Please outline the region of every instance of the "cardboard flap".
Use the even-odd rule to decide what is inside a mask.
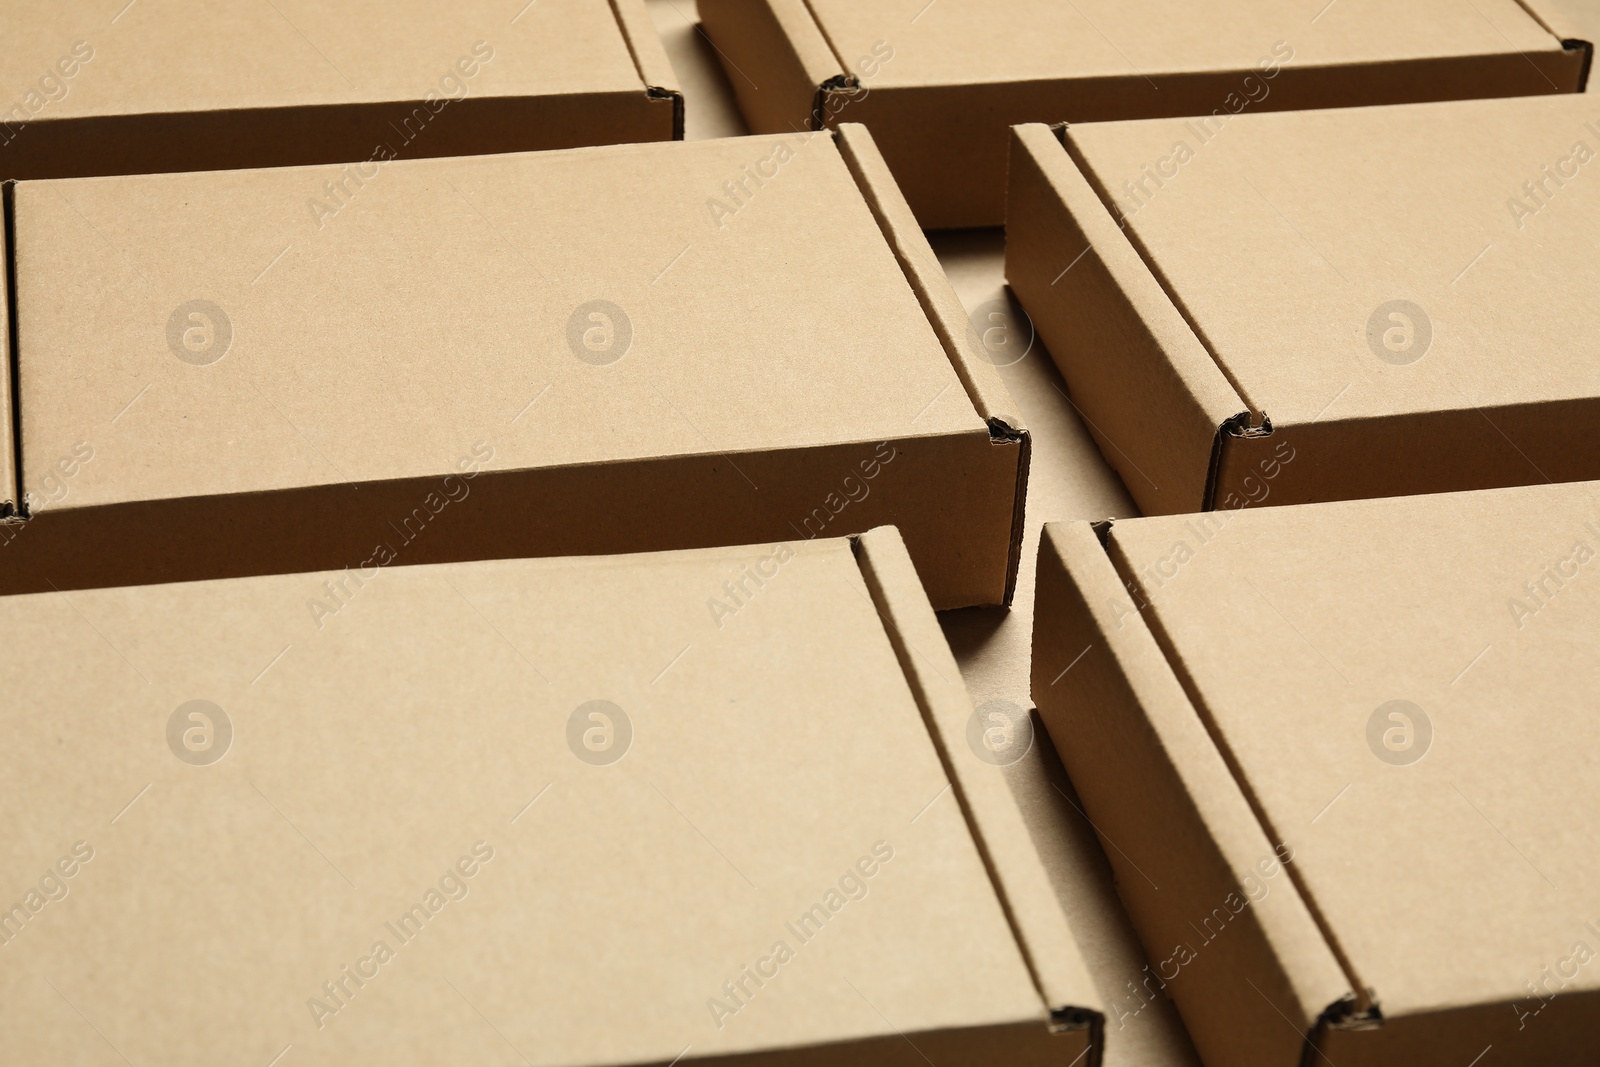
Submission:
[[[1104,1010],[1077,943],[1000,768],[977,759],[968,745],[975,707],[896,528],[882,526],[856,538],[856,554],[863,575],[977,843],[1035,981],[1058,1027],[1093,1032],[1103,1024]]]
[[[1027,431],[997,366],[989,360],[956,292],[951,285],[888,168],[868,128],[856,123],[841,123],[834,135],[840,150],[921,303],[978,413],[988,421],[1002,423],[1002,432],[1023,433]]]
[[[1524,8],[1547,29],[1569,48],[1583,48],[1587,54],[1584,70],[1585,85],[1579,85],[1579,92],[1584,91],[1588,74],[1592,68],[1593,49],[1600,41],[1600,7],[1590,0],[1520,0]]]
[[[1271,841],[1089,523],[1047,524],[1042,535],[1036,593],[1032,695],[1117,875],[1118,888],[1158,973],[1207,1063],[1296,1063],[1326,1010],[1351,998],[1351,984],[1282,861],[1282,843]],[[1255,993],[1239,993],[1240,974],[1254,976]]]
[[[745,118],[754,133],[790,132],[821,128],[820,95],[827,86],[844,84],[849,76],[803,0],[700,0],[697,6],[702,24],[716,47]]]
[[[10,253],[13,235],[13,182],[0,183],[0,213],[4,214],[0,227],[0,293],[0,521],[20,514],[22,502],[18,481],[20,440],[15,403],[15,381],[17,370],[14,354],[16,323],[13,313],[15,294],[14,262]]]
[[[611,0],[612,7],[634,63],[647,90],[654,97],[669,100],[674,110],[673,139],[680,140],[684,138],[684,97],[679,80],[649,13],[644,0]]]
[[[1195,511],[1205,506],[1219,428],[1244,417],[1247,408],[1049,128],[1032,124],[1014,129],[1008,205],[1006,275],[1062,372],[1074,403],[1106,456],[1144,512]]]

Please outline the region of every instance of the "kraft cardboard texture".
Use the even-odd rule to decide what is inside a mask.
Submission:
[[[521,8],[477,0],[441,5],[407,0],[395,5],[358,0],[329,7],[301,0],[208,6],[202,13],[181,0],[142,0],[119,10],[86,0],[43,5],[8,3],[0,66],[9,74],[8,96],[0,99],[0,178],[17,179],[328,163],[544,149],[682,137],[682,97],[641,0],[549,0]]]
[[[888,636],[906,608],[923,638],[932,618],[895,532],[872,534],[878,580],[869,588],[845,539],[636,556],[483,562],[403,569],[367,585],[320,627],[306,608],[339,574],[306,574],[0,599],[7,647],[6,803],[29,811],[0,856],[17,907],[0,916],[0,1046],[8,1063],[92,1062],[114,1049],[136,1062],[206,1064],[292,1054],[299,1063],[498,1061],[510,1054],[561,1066],[714,1061],[757,1064],[890,1063],[1069,1063],[1082,1049],[1081,1035],[1054,1035]],[[726,582],[754,572],[765,582],[732,619],[706,611]]]
[[[1600,631],[1600,602],[1584,581],[1600,531],[1600,484],[1592,482],[1114,522],[1102,548],[1087,525],[1047,529],[1037,613],[1034,691],[1092,819],[1119,837],[1112,864],[1137,865],[1163,886],[1159,895],[1123,874],[1118,883],[1153,955],[1185,923],[1172,991],[1207,1064],[1296,1064],[1306,1051],[1265,1045],[1232,1020],[1279,1013],[1340,1065],[1448,1062],[1579,1064],[1593,1058],[1600,980],[1590,969],[1600,935],[1590,850],[1598,804],[1587,763],[1595,745],[1588,649]],[[1336,960],[1349,981],[1347,1002],[1319,1005],[1304,982],[1292,996],[1262,979],[1305,973],[1318,956]],[[1261,936],[1268,912],[1301,902],[1315,921],[1322,944]],[[1221,860],[1173,868],[1168,851],[1193,834]],[[1269,876],[1238,836],[1269,842],[1280,862]],[[1123,773],[1144,760],[1166,760],[1174,774],[1145,779]],[[1050,671],[1088,646],[1088,655],[1060,686],[1046,685]],[[1234,787],[1192,785],[1225,766]],[[1185,806],[1227,802],[1228,813]]]
[[[879,225],[896,200],[881,170],[853,175],[831,133],[392,163],[327,207],[338,170],[307,168],[20,183],[14,188],[22,475],[32,517],[2,531],[11,591],[500,556],[630,551],[846,534],[890,522],[902,527],[938,607],[1004,602],[1014,574],[1027,438],[1018,427],[991,430],[1005,387],[964,388],[990,366],[954,369],[968,355],[944,344],[934,324],[944,278],[907,258],[908,240]]]
[[[870,127],[924,227],[994,226],[1003,218],[1008,126],[1024,122],[1080,122],[1571,92],[1581,90],[1592,50],[1586,41],[1561,36],[1574,21],[1565,17],[1542,20],[1516,0],[1427,0],[1398,7],[1376,0],[1353,0],[1320,11],[1273,0],[1211,0],[1174,6],[1154,0],[1102,0],[1069,4],[1041,0],[703,0],[700,9],[751,127],[763,133],[848,120]]]
[[[1590,295],[1600,275],[1592,250],[1600,193],[1582,178],[1599,142],[1600,118],[1587,95],[1241,116],[1216,129],[1192,120],[1081,125],[1065,131],[1064,164],[1039,127],[1020,133],[1011,231],[1019,240],[1007,270],[1129,490],[1147,513],[1391,495],[1582,479],[1600,474],[1600,449],[1587,429],[1600,412],[1600,378],[1588,342],[1599,322]],[[1150,433],[1131,415],[1178,406],[1210,379],[1206,391],[1241,413],[1207,448],[1193,422],[1176,422],[1174,435]],[[1172,305],[1158,314],[1169,333],[1114,352],[1106,343],[1129,306],[1143,309],[1159,287]],[[1100,261],[1132,262],[1130,247],[1144,266],[1107,279]],[[1028,235],[1038,228],[1064,236],[1054,247]],[[1217,383],[1217,370],[1233,391],[1232,404]],[[1208,489],[1195,491],[1210,460]],[[1209,352],[1215,371],[1194,357]],[[1175,485],[1166,469],[1187,472]]]

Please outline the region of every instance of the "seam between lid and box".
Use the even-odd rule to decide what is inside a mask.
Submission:
[[[685,102],[678,79],[642,0],[610,0],[613,16],[648,97],[670,101],[673,109],[673,140],[684,140]]]
[[[1242,1059],[1222,1035],[1245,1018],[1264,1028],[1253,1043],[1255,1054],[1303,1053],[1318,1031],[1327,1005],[1350,999],[1351,984],[1292,881],[1279,893],[1264,893],[1237,910],[1226,901],[1245,893],[1245,877],[1269,854],[1282,855],[1250,808],[1156,641],[1099,539],[1112,524],[1049,523],[1042,532],[1031,685],[1037,703],[1114,867],[1121,869],[1117,888],[1152,956],[1171,952],[1179,967],[1171,973],[1155,964],[1205,1057],[1223,1064],[1269,1061]],[[1236,931],[1229,940],[1207,949],[1222,931],[1181,955],[1198,915],[1213,915],[1220,905],[1240,917],[1222,929]],[[1160,885],[1114,840],[1127,832],[1127,847],[1146,858]],[[1207,959],[1210,973],[1192,974],[1180,985],[1183,967]],[[1298,1037],[1292,1043],[1276,1029],[1285,1020]],[[1235,977],[1252,975],[1259,984],[1252,991]],[[1069,669],[1074,673],[1065,688],[1055,688]]]
[[[9,432],[3,446],[6,450],[4,465],[0,465],[4,477],[0,484],[0,521],[26,518],[27,504],[22,488],[22,460],[20,368],[18,353],[17,279],[15,257],[15,210],[14,201],[15,181],[0,182],[0,214],[4,215],[0,229],[0,256],[4,262],[3,292],[0,296],[5,312],[4,335],[0,339],[5,358],[3,372],[3,413]]]
[[[1573,27],[1567,24],[1561,13],[1546,10],[1541,5],[1541,0],[1516,0],[1517,4],[1534,21],[1557,39],[1566,50],[1583,52],[1576,90],[1579,94],[1586,92],[1588,77],[1592,67],[1595,43],[1576,36]]]
[[[1123,546],[1117,541],[1114,522],[1108,522],[1099,533],[1106,555],[1121,582],[1140,598],[1139,615],[1198,717],[1263,832],[1272,842],[1289,842],[1274,823],[1219,726],[1215,715],[1206,701]],[[1355,1003],[1333,1002],[1324,1009],[1318,1024],[1364,1026],[1382,1022],[1382,1012],[1377,992],[1364,981],[1299,868],[1291,863],[1284,867],[1325,942],[1355,991]]]
[[[986,422],[992,444],[1019,447],[1017,484],[1013,505],[1012,530],[1004,603],[1010,605],[1020,567],[1021,548],[1025,529],[1025,509],[1031,457],[1031,437],[998,370],[993,364],[971,353],[981,347],[966,312],[868,130],[860,124],[842,123],[831,135],[851,175],[975,411]]]
[[[850,538],[855,559],[952,791],[1053,1031],[1089,1031],[1090,1046],[1086,1067],[1098,1067],[1105,1014],[1076,940],[1006,782],[998,775],[986,782],[961,774],[953,754],[950,729],[963,729],[973,704],[897,529],[882,526]],[[1024,931],[1023,910],[1032,918],[1026,928],[1041,935],[1042,945]],[[1008,861],[1002,874],[996,846],[1005,846]]]

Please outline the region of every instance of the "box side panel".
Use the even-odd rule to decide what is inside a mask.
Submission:
[[[899,525],[937,608],[998,603],[1004,593],[1018,449],[993,445],[984,431],[968,433],[735,455],[681,456],[645,461],[494,472],[282,491],[75,508],[66,500],[0,532],[0,593],[71,589],[344,568],[371,576],[386,565],[477,559],[598,554],[791,541],[859,533],[878,525]]]
[[[1037,125],[1018,128],[1013,141],[1008,203],[1006,269],[1008,281],[1033,320],[1066,381],[1073,402],[1108,460],[1146,514],[1200,510],[1205,499],[1218,427],[1244,413],[1245,406],[1049,129]]]
[[[612,10],[647,93],[651,98],[669,101],[673,111],[673,139],[681,140],[684,136],[684,98],[679,80],[643,0],[611,0]]]
[[[15,407],[17,365],[14,356],[16,322],[12,310],[15,305],[15,273],[11,250],[13,242],[13,186],[7,184],[0,188],[0,211],[4,212],[0,225],[0,522],[19,512],[22,499],[18,483],[20,436]]]
[[[236,169],[530,151],[673,139],[675,103],[668,97],[652,97],[641,88],[639,92],[570,94],[540,97],[469,97],[455,101],[335,105],[35,120],[0,156],[5,179],[57,178]]]
[[[1293,851],[1268,839],[1089,525],[1047,525],[1042,539],[1035,607],[1033,697],[1116,873],[1118,889],[1152,961],[1154,993],[1164,990],[1176,1002],[1201,1056],[1211,1066],[1291,1067],[1299,1062],[1322,1010],[1350,993],[1349,983],[1284,868]]]
[[[1098,997],[1079,950],[999,765],[979,758],[970,740],[979,723],[969,694],[898,531],[881,527],[859,537],[856,550],[862,572],[928,727],[1036,983],[1049,1009],[1075,1029],[1089,1030],[1092,1016],[1103,1016]]]
[[[1595,1049],[1600,1048],[1600,994],[1589,992],[1555,995],[1561,980],[1556,978],[1520,1002],[1470,1006],[1424,1014],[1385,1019],[1381,1028],[1352,1030],[1330,1029],[1321,1034],[1317,1045],[1323,1056],[1343,1067],[1410,1067],[1414,1064],[1456,1062],[1486,1067],[1538,1064],[1542,1067],[1580,1067],[1594,1062]]]
[[[1224,436],[1212,505],[1220,509],[1266,504],[1288,504],[1422,494],[1600,479],[1600,440],[1593,431],[1600,423],[1600,397],[1547,403],[1411,413],[1375,418],[1274,425],[1269,436]]]
[[[843,71],[803,0],[702,0],[697,4],[703,27],[716,47],[747,123],[754,133],[783,133],[820,127],[814,116],[823,84],[843,80]]]
[[[986,420],[998,419],[1014,431],[1025,429],[998,368],[987,357],[962,305],[882,156],[868,128],[855,122],[839,125],[836,139],[843,156],[941,342],[979,415]]]

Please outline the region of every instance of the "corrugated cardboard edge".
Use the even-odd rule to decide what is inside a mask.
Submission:
[[[1250,423],[1247,405],[1183,318],[1145,262],[1050,128],[1034,123],[1013,128],[1008,182],[1006,276],[1065,379],[1071,398],[1111,466],[1115,468],[1144,513],[1155,514],[1203,510],[1209,502],[1221,435],[1230,427]]]
[[[988,424],[992,442],[998,446],[1018,448],[1017,475],[1010,546],[1003,604],[1011,604],[1020,564],[1027,485],[1031,459],[1031,437],[996,366],[981,356],[982,348],[958,295],[948,280],[866,126],[844,122],[833,135],[840,152],[925,313],[977,413]]]
[[[995,768],[958,757],[975,707],[901,538],[895,527],[879,527],[853,539],[857,561],[979,850],[1025,960],[1049,1012],[1053,1030],[1086,1032],[1091,1048],[1086,1067],[1099,1063],[1105,1008],[1005,778]]]
[[[754,133],[783,133],[823,128],[824,97],[831,90],[854,86],[854,79],[847,73],[804,0],[699,0],[698,9],[702,24],[718,52],[745,119]]]
[[[1244,881],[1283,847],[1270,839],[1146,621],[1134,604],[1095,528],[1080,522],[1047,524],[1042,533],[1036,591],[1032,686],[1034,700],[1116,873],[1119,894],[1208,1067],[1316,1062],[1314,1042],[1324,1026],[1375,1022],[1326,938],[1292,877],[1275,879],[1265,896],[1235,912],[1229,898],[1244,899]],[[1194,945],[1199,923],[1225,907],[1231,918],[1169,975],[1177,946]]]
[[[11,251],[14,241],[14,182],[0,183],[0,210],[3,214],[3,222],[0,226],[0,263],[4,276],[0,284],[0,319],[4,328],[0,335],[0,392],[0,428],[3,432],[3,440],[0,444],[0,521],[9,520],[22,514],[19,475],[21,467],[20,405],[16,345],[17,319],[13,312],[16,302],[16,271]]]
[[[673,140],[684,140],[685,101],[679,81],[643,0],[611,0],[612,12],[649,97],[670,101],[673,112]]]
[[[1576,92],[1585,92],[1593,63],[1596,30],[1600,28],[1600,8],[1594,9],[1592,19],[1586,24],[1582,24],[1553,0],[1518,0],[1521,7],[1536,21],[1557,38],[1566,50],[1581,52],[1583,57]]]

